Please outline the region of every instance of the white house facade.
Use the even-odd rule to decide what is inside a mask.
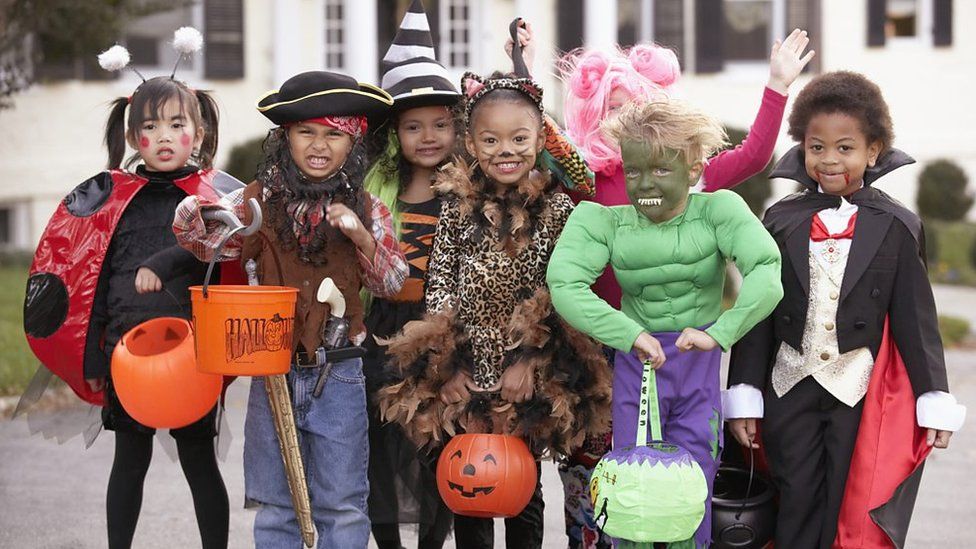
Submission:
[[[795,27],[809,28],[818,57],[810,73],[846,69],[865,73],[881,86],[892,109],[897,145],[918,158],[919,164],[893,173],[884,183],[885,190],[914,207],[917,175],[926,161],[944,157],[957,161],[972,178],[976,173],[976,112],[965,99],[976,86],[976,36],[963,32],[962,21],[976,21],[976,2],[957,0],[425,0],[440,59],[458,80],[465,69],[485,72],[510,66],[502,48],[511,19],[518,15],[532,22],[538,43],[534,73],[546,90],[546,104],[558,117],[562,91],[552,72],[556,52],[583,45],[608,46],[653,40],[676,49],[683,67],[680,96],[707,109],[728,125],[746,128],[753,120],[766,78],[768,52],[772,41]],[[167,43],[176,27],[191,24],[205,32],[204,54],[178,74],[194,87],[213,90],[221,110],[219,167],[233,145],[264,134],[271,125],[253,109],[256,99],[288,77],[301,71],[326,68],[346,72],[362,81],[379,82],[379,60],[391,40],[409,0],[203,0],[195,6],[152,16],[133,23],[119,42],[127,44],[140,71],[149,75],[167,74],[175,56]],[[132,73],[108,81],[88,64],[44,69],[45,80],[14,97],[14,108],[0,111],[0,132],[8,136],[0,152],[0,248],[32,249],[59,200],[75,185],[105,167],[101,140],[109,100],[132,93],[139,79]],[[792,144],[783,131],[776,150],[782,153]],[[779,195],[793,188],[792,183],[776,183]],[[805,75],[793,88],[797,91],[810,77]]]

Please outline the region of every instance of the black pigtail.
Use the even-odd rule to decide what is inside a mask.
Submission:
[[[110,112],[105,128],[104,143],[108,151],[108,169],[119,169],[125,156],[126,148],[125,125],[125,112],[130,100],[125,97],[119,97],[112,101]]]
[[[195,95],[199,103],[201,118],[203,123],[204,135],[197,158],[199,168],[204,169],[212,168],[218,145],[219,125],[219,114],[217,104],[209,92],[202,90],[196,90]]]

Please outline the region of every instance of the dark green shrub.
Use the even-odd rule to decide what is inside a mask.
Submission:
[[[746,180],[732,189],[743,198],[755,215],[760,216],[764,213],[766,203],[772,193],[769,177],[773,162],[769,162],[761,172]],[[735,147],[745,139],[747,132],[737,128],[726,128],[729,137],[730,147]]]
[[[262,136],[246,141],[235,146],[231,149],[228,160],[224,168],[224,170],[238,179],[246,183],[253,181],[256,175],[258,167],[264,157],[262,146],[265,137]]]
[[[968,320],[950,316],[940,316],[938,317],[940,334],[946,347],[952,347],[958,345],[968,336],[970,329],[970,324]]]
[[[968,179],[964,171],[956,164],[950,160],[940,159],[927,164],[920,175],[916,199],[919,213],[923,219],[937,219],[949,221],[963,220],[974,202],[974,196],[967,191]]]
[[[924,233],[925,257],[928,264],[931,265],[935,264],[939,258],[939,236],[937,228],[934,225],[930,224],[924,226]]]

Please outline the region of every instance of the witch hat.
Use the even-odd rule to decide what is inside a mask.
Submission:
[[[383,60],[384,74],[380,85],[394,98],[394,109],[399,111],[417,107],[436,105],[454,105],[460,98],[460,94],[453,84],[447,71],[436,59],[429,23],[421,0],[414,0],[403,18],[399,30]]]

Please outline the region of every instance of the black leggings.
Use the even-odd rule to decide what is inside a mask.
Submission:
[[[151,461],[153,446],[153,434],[117,431],[114,461],[109,480],[106,502],[109,549],[128,549],[131,545],[141,508],[144,480]],[[177,438],[176,442],[181,466],[190,486],[203,549],[226,549],[228,541],[229,507],[227,493],[218,468],[212,438]]]

